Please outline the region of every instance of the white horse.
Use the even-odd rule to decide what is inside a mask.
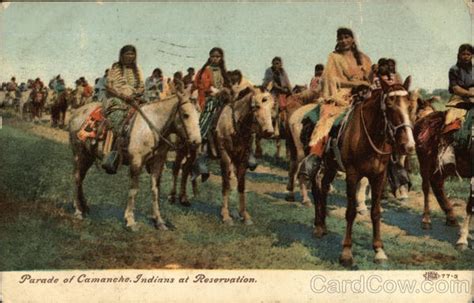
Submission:
[[[131,123],[130,138],[129,143],[123,153],[124,164],[129,164],[130,170],[131,184],[127,206],[124,215],[127,227],[134,231],[138,229],[134,215],[135,199],[138,192],[139,178],[142,169],[144,165],[151,176],[153,199],[152,203],[153,209],[153,220],[157,229],[166,230],[167,228],[159,210],[159,187],[163,166],[166,160],[167,153],[171,144],[167,138],[171,133],[175,133],[190,145],[199,145],[201,141],[200,129],[198,122],[198,114],[194,106],[189,100],[189,96],[183,96],[179,94],[160,101],[144,105],[141,110],[147,119],[137,113],[137,118]],[[74,202],[75,216],[80,219],[89,211],[83,191],[82,184],[88,170],[95,160],[102,157],[100,150],[96,146],[92,146],[78,139],[77,133],[92,111],[96,109],[102,103],[89,103],[75,110],[69,123],[70,141],[74,156],[74,172],[76,192]]]

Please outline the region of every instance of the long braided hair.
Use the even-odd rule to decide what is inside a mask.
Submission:
[[[224,82],[224,87],[231,87],[230,81],[228,76],[227,74],[226,65],[225,67],[224,53],[223,49],[218,47],[213,47],[209,52],[209,57],[205,64],[204,64],[200,70],[197,80],[199,82],[201,81],[203,73],[206,67],[210,65],[211,63],[211,58],[212,53],[217,52],[222,57],[218,66],[222,75]]]
[[[132,65],[132,69],[136,80],[135,87],[136,88],[138,88],[140,83],[140,78],[137,63],[136,64],[137,58],[137,51],[135,46],[131,45],[124,45],[120,50],[119,57],[119,61],[113,64],[113,68],[117,67],[121,70],[122,76],[124,75],[124,71],[125,67],[123,57],[123,55],[127,52],[131,51],[135,53],[135,59]]]
[[[356,60],[358,66],[362,66],[362,61],[360,53],[355,42],[354,42],[351,48],[351,50]],[[337,39],[339,40],[342,36],[343,35],[348,35],[354,38],[354,35],[351,29],[347,28],[339,28],[337,31]],[[337,43],[335,47],[335,53],[342,53],[342,49],[339,43]]]

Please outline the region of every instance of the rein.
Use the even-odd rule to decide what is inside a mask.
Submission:
[[[155,126],[149,119],[137,104],[133,103],[130,105],[135,108],[142,117],[153,132],[156,135],[163,141],[173,150],[177,150],[177,146],[169,140],[163,135],[169,128],[171,123],[171,119],[166,123],[161,132]],[[191,102],[189,101],[183,102],[179,99],[176,107],[174,111],[169,117],[175,117],[176,114],[179,114],[180,121],[183,122],[182,114],[180,110],[179,110],[181,106],[185,104]],[[183,126],[186,137],[189,138],[189,135],[185,126],[184,128]],[[153,153],[158,147],[155,143],[155,147],[153,149]],[[155,139],[156,141],[156,136]]]

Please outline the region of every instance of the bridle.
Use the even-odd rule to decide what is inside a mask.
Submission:
[[[380,98],[382,99],[380,102],[381,110],[383,114],[384,122],[385,122],[384,135],[388,135],[391,146],[396,143],[395,137],[398,131],[403,128],[410,128],[413,132],[413,126],[408,123],[402,123],[398,125],[394,125],[387,117],[386,109],[387,109],[386,101],[388,97],[399,96],[407,96],[408,92],[405,90],[397,90],[386,93],[383,93]],[[361,104],[361,118],[364,131],[372,148],[377,154],[384,155],[388,155],[392,154],[392,150],[386,151],[380,150],[374,143],[367,129],[363,112],[364,104]]]

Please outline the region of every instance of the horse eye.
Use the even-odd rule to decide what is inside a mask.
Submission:
[[[267,97],[266,97],[265,96],[262,100],[263,103],[269,100],[268,99]]]
[[[189,118],[189,114],[183,114],[183,118],[186,119],[188,119]]]

